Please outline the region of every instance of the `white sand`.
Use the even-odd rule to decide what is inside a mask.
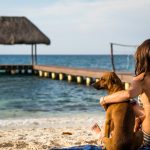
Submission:
[[[100,116],[90,115],[86,114],[86,115],[81,114],[83,115],[63,116],[52,116],[48,118],[27,119],[5,120],[0,120],[0,150],[43,150],[47,149],[58,148],[74,146],[92,144],[97,145],[98,143],[97,139],[97,135],[93,134],[90,129],[91,121],[94,117],[94,120],[102,120],[104,119],[104,115]]]

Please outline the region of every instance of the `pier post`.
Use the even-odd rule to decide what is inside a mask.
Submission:
[[[11,75],[12,75],[16,74],[16,70],[12,70],[10,71]]]
[[[42,77],[43,76],[43,72],[41,71],[39,71],[39,76]]]
[[[44,72],[44,77],[48,77],[49,76],[48,72]]]
[[[82,83],[83,79],[83,77],[79,76],[77,76],[77,83],[80,83],[78,84]]]
[[[21,73],[24,74],[25,72],[24,68],[23,70],[22,68]]]
[[[64,79],[64,75],[61,73],[59,73],[59,80],[63,80]]]
[[[126,90],[128,90],[130,86],[130,83],[126,82],[124,83],[125,89]]]
[[[51,74],[51,78],[54,79],[56,78],[56,73],[52,72]]]
[[[19,69],[16,69],[15,72],[15,74],[19,74]]]
[[[67,79],[69,83],[70,82],[73,80],[73,77],[70,75],[67,75]]]
[[[33,74],[32,69],[28,69],[28,74]]]
[[[86,79],[86,85],[89,86],[91,84],[92,80],[92,78],[88,77]]]
[[[97,82],[101,80],[99,79],[94,80]]]

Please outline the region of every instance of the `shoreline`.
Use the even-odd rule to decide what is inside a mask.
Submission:
[[[98,145],[98,143],[97,139],[98,139],[97,135],[93,134],[91,130],[90,131],[91,124],[94,121],[103,121],[104,119],[104,113],[100,114],[102,115],[90,114],[80,114],[61,116],[52,116],[43,118],[13,119],[8,119],[0,120],[0,150],[31,150],[29,149],[36,150],[42,150],[55,148],[59,148],[75,146],[91,144]]]

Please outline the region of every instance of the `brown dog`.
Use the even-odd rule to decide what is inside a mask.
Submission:
[[[121,102],[123,103],[118,103],[109,105],[107,108],[106,113],[105,132],[104,138],[103,141],[107,150],[137,150],[140,146],[142,143],[143,138],[142,136],[142,132],[139,131],[135,133],[134,134],[135,115],[132,108],[132,104],[131,104],[128,102]],[[124,90],[124,86],[118,76],[113,72],[107,72],[101,77],[100,81],[96,82],[93,86],[97,89],[103,89],[101,88],[108,90],[108,94],[111,94],[118,91],[123,90]],[[110,138],[110,135],[111,131],[113,131],[113,132]]]

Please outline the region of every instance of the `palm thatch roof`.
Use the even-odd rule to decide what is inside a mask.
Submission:
[[[49,38],[45,35],[29,20],[25,17],[9,17],[1,16],[0,19],[0,44],[9,44],[7,45],[14,44],[46,44],[50,44],[50,42]]]

